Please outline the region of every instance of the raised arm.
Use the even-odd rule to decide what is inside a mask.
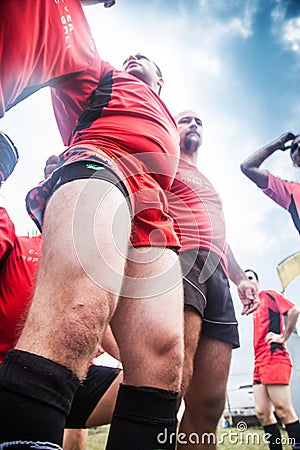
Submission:
[[[248,278],[244,271],[239,265],[236,260],[229,245],[227,243],[227,253],[226,251],[228,262],[228,274],[231,281],[236,285],[238,290],[238,294],[243,305],[242,315],[247,315],[255,311],[259,304],[259,299],[257,290]]]
[[[294,139],[295,135],[291,132],[287,132],[275,140],[263,147],[258,150],[249,156],[240,166],[243,173],[259,187],[262,188],[266,188],[268,185],[268,173],[266,170],[260,169],[261,164],[270,156],[277,150],[285,151],[290,147],[285,145],[290,140]]]

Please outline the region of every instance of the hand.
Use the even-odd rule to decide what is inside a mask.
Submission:
[[[58,156],[54,155],[51,155],[47,160],[44,169],[44,173],[45,179],[49,177],[56,168],[57,166],[58,160]]]
[[[239,282],[237,286],[238,290],[238,294],[243,305],[242,315],[248,315],[254,312],[260,304],[258,295],[258,291],[251,281],[247,279],[244,279]]]
[[[290,148],[292,146],[288,145],[285,145],[287,142],[292,140],[296,137],[295,136],[292,132],[287,132],[280,136],[276,142],[277,146],[278,144],[277,148],[283,151],[284,151]]]
[[[115,0],[81,0],[81,2],[84,6],[93,5],[99,3],[104,3],[104,7],[107,8],[111,7],[112,6],[116,3]]]
[[[283,334],[277,334],[273,332],[268,332],[265,338],[265,341],[270,344],[273,343],[277,343],[281,344],[284,343],[284,339]]]

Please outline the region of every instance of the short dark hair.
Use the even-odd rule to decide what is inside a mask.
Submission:
[[[290,156],[293,162],[294,162],[292,155],[293,151],[295,150],[295,146],[299,145],[298,144],[294,144],[294,142],[298,137],[299,139],[300,135],[296,135],[293,140],[291,144],[290,151]]]
[[[259,281],[258,275],[257,274],[254,270],[250,269],[248,269],[243,272],[247,273],[248,272],[252,272],[254,275],[257,281]]]

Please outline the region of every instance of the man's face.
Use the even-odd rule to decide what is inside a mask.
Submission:
[[[163,82],[162,76],[158,72],[157,66],[151,61],[146,57],[140,54],[135,55],[131,55],[127,58],[123,64],[123,70],[139,79],[151,87],[155,92],[159,93]]]
[[[202,122],[200,118],[199,118],[197,114],[191,111],[186,111],[188,112],[181,113],[176,116],[176,121],[180,137],[180,148],[183,153],[192,153],[196,152],[202,143],[202,131],[203,133]]]
[[[291,158],[295,166],[295,167],[299,168],[300,166],[300,136],[296,136],[291,145],[291,149],[290,152]]]

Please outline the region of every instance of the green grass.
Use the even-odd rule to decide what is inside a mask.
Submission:
[[[218,432],[218,450],[268,450],[268,445],[264,442],[263,429],[258,427],[256,428],[250,428],[244,432],[240,432],[235,428],[223,429]],[[105,445],[109,428],[109,426],[104,426],[89,430],[89,435],[87,447],[87,450],[105,450]],[[281,430],[283,442],[283,450],[289,450],[292,448],[288,445],[284,445],[287,440],[287,434],[285,430]]]

